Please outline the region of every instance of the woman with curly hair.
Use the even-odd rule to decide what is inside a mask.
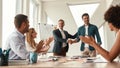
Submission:
[[[104,17],[105,21],[109,22],[108,23],[108,25],[111,31],[114,31],[116,34],[116,38],[114,43],[113,46],[110,51],[108,51],[99,46],[98,45],[95,41],[93,37],[86,37],[80,36],[80,39],[84,42],[88,44],[90,44],[90,46],[94,47],[98,52],[99,53],[108,61],[111,62],[118,56],[119,56],[120,52],[120,6],[116,5],[117,6],[112,6],[105,12]]]

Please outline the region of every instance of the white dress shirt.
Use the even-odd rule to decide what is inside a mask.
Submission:
[[[64,30],[62,30],[59,28],[60,31],[63,39],[66,39],[66,37],[64,33]],[[62,47],[66,47],[67,46],[66,43],[63,42]]]
[[[88,36],[88,26],[89,25],[85,26],[85,36]],[[85,47],[89,47],[89,45],[85,43]]]
[[[11,48],[10,52],[9,53],[9,59],[28,59],[29,57],[29,53],[26,49],[25,42],[25,36],[17,30],[15,30],[8,38],[6,42],[5,47],[4,49],[8,49]]]

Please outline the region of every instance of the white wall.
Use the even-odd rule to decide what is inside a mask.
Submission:
[[[113,45],[113,44],[115,40],[115,33],[111,31],[110,30],[108,26],[108,23],[105,23],[104,25],[105,37],[105,46],[106,48],[104,49],[110,50]]]
[[[0,48],[2,45],[2,0],[0,0]]]
[[[112,5],[120,5],[120,0],[113,0],[112,3]]]
[[[105,0],[101,0],[100,4],[91,18],[91,21],[90,22],[98,26],[99,27],[103,22],[104,24],[104,14],[106,7],[106,1]]]
[[[69,8],[67,4],[63,2],[47,2],[43,3],[44,8],[43,6],[43,8],[47,15],[48,17],[49,15],[49,18],[53,21],[56,26],[57,24],[59,19],[64,19],[65,23],[65,28],[64,26],[65,30],[66,30],[70,33],[74,34],[77,30],[77,26],[74,20]]]
[[[108,9],[114,0],[106,0],[106,5]],[[106,8],[106,10],[107,10],[107,9]]]

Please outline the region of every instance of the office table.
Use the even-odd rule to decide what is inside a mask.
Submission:
[[[118,62],[111,62],[113,63],[107,62],[91,62],[91,59],[90,61],[86,61],[86,59],[81,59],[83,60],[79,59],[81,60],[66,60],[65,58],[65,61],[63,57],[62,59],[61,59],[57,61],[42,61],[39,59],[37,63],[33,64],[28,64],[25,60],[21,60],[17,61],[19,60],[11,61],[13,62],[9,63],[9,66],[0,66],[0,67],[7,68],[30,68],[28,67],[33,68],[37,67],[42,68],[120,68],[120,63]]]

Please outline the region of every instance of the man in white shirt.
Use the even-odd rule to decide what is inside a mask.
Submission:
[[[26,49],[25,42],[25,38],[24,34],[28,31],[29,27],[29,23],[28,18],[27,16],[22,14],[17,14],[19,15],[16,15],[14,20],[14,24],[16,28],[14,32],[9,36],[6,42],[5,46],[3,46],[3,49],[11,49],[9,53],[9,59],[28,59],[29,57],[29,53]],[[36,52],[39,52],[39,46],[38,49]],[[41,42],[41,45],[43,45],[43,42]]]
[[[89,18],[89,14],[88,13],[84,13],[82,16],[82,19],[84,23],[84,25],[83,25],[78,28],[78,33],[77,31],[78,37],[77,35],[76,39],[70,41],[69,39],[69,42],[70,44],[75,43],[80,41],[80,40],[79,36],[83,36],[88,37],[86,36],[91,36],[95,39],[96,39],[98,45],[101,45],[102,43],[100,35],[98,29],[96,25],[90,23],[89,21],[90,19]],[[83,42],[81,42],[80,51],[81,51],[83,56],[88,56],[95,57],[96,55],[96,51],[94,47],[90,46],[87,44]]]

